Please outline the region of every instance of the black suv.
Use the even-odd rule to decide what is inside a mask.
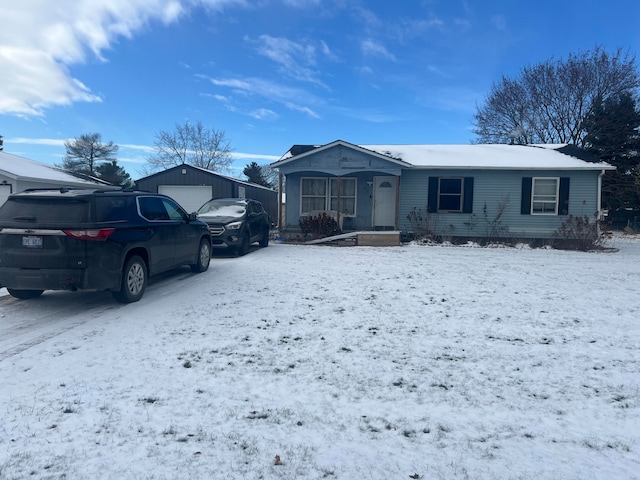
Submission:
[[[208,224],[212,237],[212,248],[226,248],[231,249],[239,255],[245,255],[249,250],[251,243],[258,242],[261,247],[268,247],[271,223],[269,215],[263,208],[262,204],[256,200],[237,198],[212,199],[206,203],[197,211],[198,217]]]
[[[209,266],[211,250],[211,239],[207,225],[199,220],[195,214],[188,215],[173,199],[163,195],[137,191],[107,191],[60,189],[56,190],[29,190],[11,195],[0,209],[0,286],[5,286],[12,296],[23,299],[35,298],[45,290],[111,290],[115,299],[123,303],[135,302],[143,296],[148,277],[184,265],[190,265],[194,272],[204,272]]]

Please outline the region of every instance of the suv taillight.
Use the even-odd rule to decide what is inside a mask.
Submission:
[[[116,230],[113,228],[108,228],[104,229],[100,229],[78,230],[64,230],[65,234],[73,238],[81,240],[105,240]]]

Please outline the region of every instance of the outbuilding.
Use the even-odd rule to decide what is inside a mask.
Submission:
[[[5,152],[0,150],[0,206],[4,203],[10,194],[20,192],[28,189],[43,188],[83,188],[106,189],[119,188],[97,179],[85,179],[72,175],[61,169],[50,165]]]
[[[274,222],[278,217],[278,197],[276,191],[266,187],[227,176],[216,172],[186,164],[182,164],[137,180],[135,184],[137,189],[167,195],[173,198],[188,212],[194,212],[207,201],[214,198],[247,198],[258,200],[269,214]]]

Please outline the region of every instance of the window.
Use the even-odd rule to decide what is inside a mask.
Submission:
[[[440,212],[447,213],[472,213],[473,207],[473,195],[474,177],[429,177],[428,190],[428,213],[435,213]]]
[[[532,201],[531,214],[536,214],[557,215],[557,206],[559,179],[557,178],[532,178]]]
[[[308,214],[309,212],[326,210],[327,185],[326,178],[302,178],[301,193],[302,198],[301,205],[301,214]]]
[[[567,215],[569,211],[569,197],[570,177],[522,177],[522,191],[521,214],[526,215]]]
[[[331,210],[338,211],[338,203],[341,216],[355,216],[356,210],[356,193],[357,191],[355,178],[341,177],[339,180],[338,177],[314,177],[314,178],[301,178],[301,215],[305,215],[315,211],[322,211]]]
[[[356,196],[356,178],[341,178],[339,188],[340,192],[340,214],[346,216],[355,216]],[[330,193],[331,197],[330,206],[330,210],[338,210],[338,178],[330,178]]]
[[[440,178],[439,180],[438,211],[443,211],[460,212],[462,206],[463,188],[462,190],[463,178]]]

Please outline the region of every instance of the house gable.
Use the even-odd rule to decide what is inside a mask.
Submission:
[[[409,168],[410,164],[382,153],[377,152],[339,140],[319,147],[300,148],[299,144],[291,148],[281,160],[272,164],[272,168],[278,168],[281,173],[285,175],[294,172],[315,172],[338,176],[342,176],[365,171],[375,171],[389,175],[400,175],[403,168]],[[296,152],[302,152],[295,155]]]

